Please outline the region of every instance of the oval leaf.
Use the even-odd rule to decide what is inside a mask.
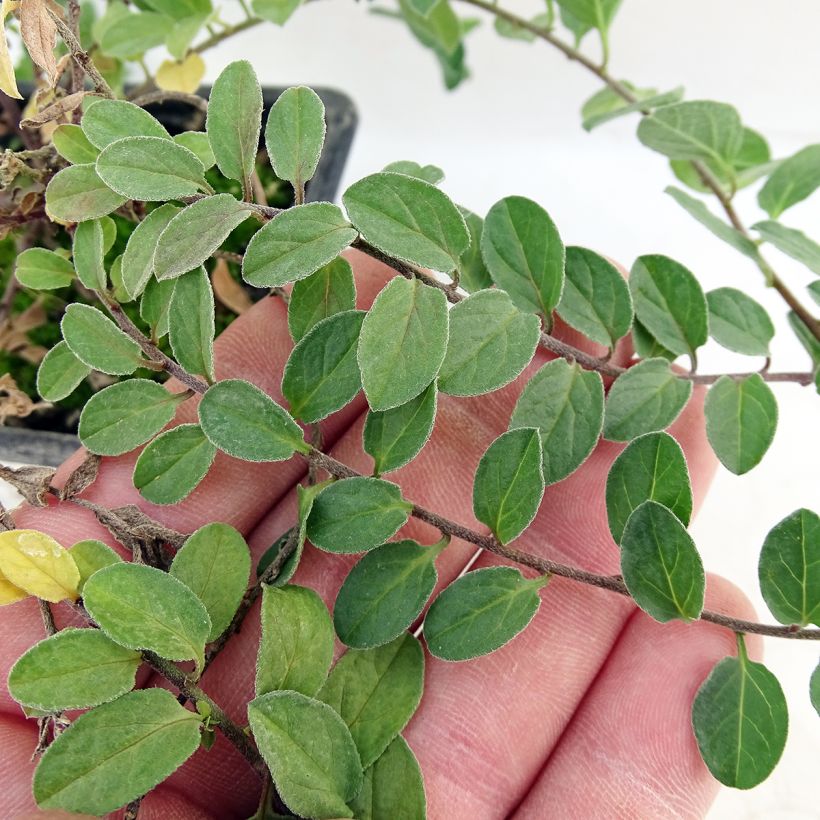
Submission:
[[[101,217],[110,213],[124,204],[126,198],[114,192],[104,184],[97,174],[93,164],[71,165],[59,171],[52,178],[48,184],[45,195],[47,212],[51,219],[63,223],[78,222]]]
[[[103,568],[122,561],[120,557],[113,549],[102,542],[94,539],[88,539],[76,543],[70,548],[71,555],[78,569],[80,576],[79,589],[81,593],[85,583],[94,573]]]
[[[46,401],[57,402],[71,394],[93,369],[76,357],[65,341],[60,341],[48,352],[41,362],[37,375],[37,391]]]
[[[70,552],[64,549],[56,540],[45,534],[34,530],[24,529],[0,532],[0,572],[2,579],[30,594],[49,602],[57,602],[68,599],[72,601],[77,598],[80,579],[79,572]]]
[[[160,235],[180,209],[170,204],[165,204],[152,211],[138,225],[129,238],[122,259],[122,279],[125,290],[133,300],[142,294],[151,279],[154,269],[154,255]]]
[[[812,145],[804,148],[778,165],[758,193],[758,203],[773,219],[777,218],[782,212],[811,195],[820,185],[820,145]]]
[[[309,276],[295,283],[292,289],[288,306],[288,326],[293,339],[296,343],[305,336],[310,329],[324,319],[341,312],[355,309],[356,303],[356,290],[352,269],[349,262],[342,257],[338,257]]]
[[[126,375],[134,372],[142,360],[140,347],[98,309],[88,305],[76,303],[68,305],[61,323],[62,332],[67,344],[77,358],[91,368],[114,375]]]
[[[200,267],[183,275],[176,280],[169,311],[169,339],[174,357],[188,372],[204,376],[209,382],[215,378],[213,345],[215,332],[214,297],[210,280],[204,268]]]
[[[74,268],[70,261],[55,252],[42,248],[28,248],[16,257],[15,275],[19,283],[25,287],[37,290],[50,290],[65,287],[71,284],[74,278]]]
[[[765,309],[744,293],[736,289],[727,287],[714,290],[706,294],[709,314],[709,334],[721,345],[732,351],[748,355],[769,356],[769,344],[774,336],[775,329]]]
[[[99,220],[89,220],[79,224],[76,228],[73,240],[73,259],[78,277],[84,286],[92,290],[105,291],[108,283],[108,279],[104,265],[104,257],[105,253],[103,223]]]
[[[137,136],[160,138],[170,141],[170,135],[157,119],[143,108],[124,100],[101,99],[95,102],[84,112],[81,123],[82,130],[91,144],[101,150],[116,141]]]

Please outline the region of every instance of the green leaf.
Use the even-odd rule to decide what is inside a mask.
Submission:
[[[197,156],[206,171],[213,167],[216,161],[211,148],[207,133],[200,131],[186,131],[174,135],[172,138],[174,142],[186,148]]]
[[[391,642],[376,648],[360,650],[349,649],[336,664],[317,697],[335,710],[347,724],[357,748],[363,767],[368,767],[379,757],[412,717],[421,700],[424,677],[424,657],[420,642],[410,634],[405,634]]]
[[[259,696],[248,705],[249,722],[258,747],[270,770],[278,792],[288,808],[302,816],[314,818],[346,818],[353,816],[345,804],[359,792],[362,784],[362,769],[358,753],[350,732],[340,716],[325,704],[294,691],[278,691]]]
[[[801,319],[797,315],[794,311],[789,311],[787,317],[789,324],[795,335],[811,358],[813,368],[817,368],[820,363],[820,343]]]
[[[418,617],[438,582],[435,561],[450,539],[444,539],[434,546],[425,547],[412,540],[385,543],[369,552],[351,569],[338,593],[334,608],[334,625],[339,638],[348,646],[363,649],[385,644],[401,635]]]
[[[65,287],[71,284],[74,279],[74,267],[66,258],[55,252],[42,248],[28,248],[16,257],[15,275],[19,283],[25,287],[37,290],[50,290]]]
[[[554,223],[544,209],[536,203],[523,197],[513,196],[498,201],[490,210],[485,220],[481,241],[482,256],[495,284],[507,291],[515,305],[522,310],[541,314],[548,319],[560,300],[563,287],[565,258],[564,247]]]
[[[290,411],[295,417],[307,422],[316,422],[347,405],[361,389],[361,380],[356,355],[361,326],[365,315],[365,311],[346,311],[325,319],[311,329],[294,348],[286,364],[282,381],[282,391],[290,406]]]
[[[211,623],[205,606],[187,586],[168,573],[147,565],[123,562],[101,569],[89,578],[83,589],[83,602],[91,617],[111,640],[129,649],[149,650],[169,660],[195,660],[199,669],[203,663],[204,646],[211,630]]]
[[[774,220],[787,209],[810,196],[820,185],[820,145],[812,145],[804,148],[781,163],[774,171],[758,193],[758,203],[768,214]]]
[[[704,202],[673,186],[669,186],[664,190],[694,218],[719,238],[741,253],[753,259],[757,259],[759,255],[755,243],[718,217],[710,210]]]
[[[774,394],[759,374],[754,374],[737,380],[729,376],[722,376],[708,391],[705,402],[706,430],[708,439],[715,453],[726,468],[737,475],[741,475],[749,471],[760,462],[771,444],[777,427],[778,409]]]
[[[408,402],[386,411],[369,411],[366,418],[363,433],[363,449],[374,458],[376,475],[386,473],[400,468],[416,457],[429,439],[432,432],[436,413],[437,397],[436,383],[432,382],[421,394]]]
[[[292,690],[310,697],[314,696],[325,682],[333,659],[334,639],[333,628],[327,608],[317,593],[310,589],[294,585],[275,587],[264,585],[261,609],[261,635],[256,668],[255,691],[258,696],[277,690]]]
[[[433,165],[428,165],[422,166],[417,162],[404,160],[393,162],[384,167],[383,171],[388,172],[399,173],[419,179],[434,185],[441,183],[444,179],[444,173],[441,168]]]
[[[207,15],[213,11],[212,7],[211,0],[145,0],[150,7],[163,14],[177,20],[184,20],[190,16]]]
[[[632,441],[615,460],[608,474],[606,488],[606,505],[610,530],[616,543],[620,543],[627,521],[634,510],[645,501],[651,500],[661,504],[670,510],[685,526],[689,524],[693,507],[693,496],[686,459],[680,446],[673,437],[662,431],[641,436]]]
[[[304,0],[252,0],[252,8],[254,12],[258,17],[278,25],[283,25],[301,4]]]
[[[41,809],[62,809],[86,814],[105,815],[150,791],[186,761],[199,747],[201,717],[181,706],[170,692],[156,687],[130,693],[81,715],[48,746],[34,774],[33,788],[35,801]]]
[[[230,194],[219,194],[198,201],[186,207],[172,218],[160,235],[154,257],[155,276],[160,280],[172,278],[199,267],[218,249],[232,231],[251,215],[246,204],[238,201]]]
[[[307,536],[315,546],[328,552],[341,553],[364,552],[384,542],[406,523],[413,505],[402,498],[401,491],[397,485],[379,479],[364,477],[354,477],[331,483],[316,498],[307,521]]]
[[[582,23],[605,33],[609,28],[622,0],[558,0],[558,4]]]
[[[481,458],[475,476],[473,492],[473,510],[477,519],[487,525],[501,543],[506,544],[520,536],[533,520],[538,510],[544,491],[541,442],[539,430],[523,427],[505,433],[496,438]]]
[[[111,143],[103,149],[96,161],[96,170],[103,182],[116,192],[130,199],[146,201],[162,201],[194,195],[205,189],[204,168],[197,155],[166,137],[126,137]]]
[[[333,260],[356,239],[357,234],[338,207],[329,203],[311,203],[289,209],[270,221],[256,233],[249,244],[243,260],[242,271],[243,278],[252,285],[259,287],[280,286],[309,276]]]
[[[100,219],[86,221],[77,225],[73,239],[73,259],[79,281],[88,289],[103,292],[107,289],[108,278],[104,265],[104,253],[105,255],[103,225]]]
[[[700,285],[694,275],[682,265],[664,255],[646,255],[638,258],[632,267],[630,285],[637,317],[641,322],[660,343],[676,354],[694,357],[696,349],[706,343],[708,335],[708,319],[706,299]]]
[[[245,190],[250,190],[250,181],[259,147],[263,103],[262,92],[256,75],[249,61],[241,60],[230,63],[218,76],[211,89],[206,124],[206,131],[217,165],[224,176],[240,181]]]
[[[571,246],[566,249],[566,265],[564,289],[557,310],[560,317],[568,324],[598,344],[613,348],[618,340],[628,332],[632,324],[633,314],[632,301],[628,285],[617,268],[604,258],[589,249]]]
[[[90,367],[76,357],[65,341],[60,341],[44,356],[37,373],[37,391],[44,400],[51,402],[57,402],[70,395],[91,371]]]
[[[667,361],[658,357],[640,362],[618,378],[609,390],[606,405],[603,436],[610,441],[629,441],[642,434],[665,429],[674,422],[690,398],[693,387],[691,381],[678,378],[671,370]]]
[[[140,316],[151,328],[153,338],[160,339],[168,334],[169,327],[169,316],[172,297],[176,282],[174,279],[159,281],[154,278],[150,278],[145,286],[145,290],[140,301]]]
[[[45,195],[47,213],[52,220],[64,223],[79,222],[104,216],[120,207],[127,199],[114,192],[105,185],[97,174],[93,164],[71,165],[59,171],[52,178],[48,184]]]
[[[265,130],[265,142],[269,158],[276,176],[292,183],[295,190],[302,190],[305,183],[313,177],[320,158],[326,130],[324,105],[318,95],[309,87],[299,86],[286,89],[278,98],[269,112]]]
[[[810,681],[810,699],[813,706],[820,717],[820,661],[811,676]]]
[[[363,323],[358,348],[358,358],[364,390],[370,407],[374,410],[388,410],[404,404],[419,395],[436,377],[445,357],[448,338],[448,315],[446,298],[441,290],[425,285],[417,279],[409,280],[397,276],[389,282],[377,296]]]
[[[642,359],[657,358],[664,358],[672,362],[678,357],[666,348],[636,319],[633,321],[632,336],[636,354]]]
[[[88,139],[80,126],[73,124],[64,124],[57,127],[52,134],[52,143],[59,154],[71,164],[86,164],[95,163],[99,150]]]
[[[533,427],[539,429],[542,445],[544,482],[549,485],[564,479],[578,468],[592,452],[600,436],[604,414],[604,393],[601,378],[596,372],[586,370],[563,359],[557,359],[543,366],[529,381],[520,395],[510,420],[510,428]]]
[[[129,296],[133,299],[141,295],[146,288],[154,271],[154,256],[159,237],[172,219],[180,212],[179,208],[168,202],[152,211],[137,226],[129,238],[122,259],[122,273],[123,285]]]
[[[539,588],[546,582],[545,577],[529,580],[524,578],[519,571],[510,567],[493,567],[471,571],[448,586],[436,599],[428,611],[424,623],[424,635],[429,651],[436,657],[450,661],[461,661],[488,654],[509,642],[529,624],[540,606]]]
[[[131,373],[138,367],[141,360],[141,350],[138,344],[122,331],[98,309],[81,303],[68,305],[61,323],[62,332],[66,342],[76,357],[91,368],[114,375],[126,375]]]
[[[210,280],[204,266],[182,275],[177,279],[171,300],[169,316],[169,339],[174,357],[188,372],[205,376],[210,382],[215,378],[213,346],[215,329],[214,298]]]
[[[215,457],[217,448],[206,438],[198,424],[181,424],[157,436],[143,449],[134,467],[133,484],[144,498],[154,504],[175,504],[190,494],[199,484],[207,473]]]
[[[758,572],[762,594],[771,612],[780,623],[806,625],[812,622],[820,627],[820,517],[810,509],[799,509],[774,526],[767,535],[761,551]]]
[[[145,52],[164,43],[168,19],[163,15],[151,12],[142,12],[134,14],[128,14],[114,22],[106,28],[100,40],[100,48],[106,55],[124,60],[132,59],[141,55]]]
[[[697,692],[692,709],[692,721],[701,756],[714,777],[725,785],[741,789],[753,788],[767,778],[781,757],[788,733],[788,715],[786,702],[778,680],[764,665],[749,661],[741,637],[739,643],[739,657],[722,659],[712,670]]]
[[[469,246],[469,234],[461,213],[448,197],[432,184],[398,173],[382,172],[365,177],[349,187],[343,196],[343,202],[351,221],[367,242],[393,257],[425,267],[447,273],[457,268],[461,255]]]
[[[451,395],[472,396],[493,391],[513,381],[524,369],[533,357],[540,334],[540,324],[536,315],[519,312],[505,292],[492,289],[477,292],[455,305],[449,314],[449,338],[446,355],[439,374],[438,385],[440,391]]]
[[[703,608],[705,589],[705,576],[702,562],[694,543],[681,521],[666,507],[652,500],[647,500],[638,505],[627,520],[620,542],[621,552],[621,568],[624,582],[637,605],[660,623],[676,619],[687,621],[698,619]]]
[[[319,322],[337,313],[354,309],[356,305],[356,290],[352,267],[343,257],[338,257],[305,278],[295,283],[292,289],[288,306],[288,324],[291,336],[295,342],[300,341]]]
[[[774,327],[765,309],[749,296],[737,289],[725,287],[708,292],[706,296],[709,313],[709,325],[710,333],[717,342],[728,349],[747,355],[769,356],[769,344],[775,333]]]
[[[160,138],[170,141],[170,136],[162,124],[144,109],[124,100],[101,99],[88,108],[83,115],[81,124],[83,132],[91,144],[98,149],[102,150],[112,143],[121,139],[139,136]]]
[[[800,262],[816,274],[820,276],[820,245],[798,230],[787,227],[774,220],[757,222],[752,228],[758,232],[763,240],[771,244],[779,250]]]
[[[218,382],[205,393],[199,405],[199,419],[203,431],[210,441],[221,450],[235,457],[250,461],[277,461],[289,459],[295,451],[306,452],[310,449],[305,443],[301,429],[284,409],[259,388],[244,380],[233,379]]]
[[[122,561],[119,555],[111,548],[102,542],[94,539],[86,539],[78,542],[71,547],[71,555],[79,571],[80,579],[78,589],[81,593],[85,583],[96,571]]]
[[[139,653],[118,646],[98,630],[67,628],[36,644],[20,657],[10,671],[8,681],[9,692],[14,699],[24,705],[52,712],[94,706],[118,697],[133,688],[137,670],[142,660]]]
[[[484,222],[478,215],[466,209],[460,208],[470,235],[470,245],[462,254],[459,261],[459,283],[467,292],[472,293],[492,286],[493,282],[489,272],[481,254],[481,240]]]
[[[85,405],[80,417],[78,432],[81,442],[90,452],[102,455],[119,455],[130,451],[149,440],[158,433],[173,419],[177,406],[188,397],[186,393],[172,393],[156,382],[144,379],[131,379],[116,383],[94,394]]]
[[[737,111],[731,105],[710,101],[687,101],[662,107],[640,121],[637,133],[639,139],[644,145],[673,159],[711,161],[732,175],[732,162],[739,152],[743,138],[743,127]]]
[[[652,89],[638,89],[632,90],[639,99],[633,103],[628,103],[607,86],[596,94],[585,103],[582,109],[582,126],[585,130],[590,131],[598,126],[631,113],[650,111],[666,105],[679,102],[683,97],[684,91],[683,87],[678,87],[668,92],[657,93]]]

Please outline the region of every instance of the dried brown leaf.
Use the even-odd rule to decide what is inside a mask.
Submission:
[[[0,478],[12,485],[33,507],[46,507],[50,484],[55,472],[54,468],[31,466],[26,466],[14,469],[0,465]]]
[[[250,297],[243,287],[231,274],[226,260],[218,259],[211,275],[211,279],[215,297],[226,307],[233,312],[240,315],[251,307],[253,303]]]
[[[38,127],[50,122],[54,121],[73,111],[80,106],[84,98],[94,92],[84,91],[80,91],[73,94],[70,94],[57,100],[40,111],[21,120],[20,126],[28,128]]]
[[[58,78],[56,59],[54,53],[54,49],[57,30],[56,25],[48,10],[48,3],[44,0],[24,0],[20,8],[20,28],[23,41],[33,62],[43,70],[47,76],[51,86],[55,85]]]
[[[83,461],[69,476],[60,492],[60,500],[71,499],[79,495],[93,483],[97,477],[102,457],[91,453],[87,453]]]

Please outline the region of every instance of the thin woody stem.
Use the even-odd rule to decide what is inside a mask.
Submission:
[[[46,4],[46,10],[56,25],[57,29],[77,64],[81,67],[92,82],[97,92],[106,97],[112,99],[116,97],[109,85],[97,68],[89,55],[82,47],[78,39],[67,24],[63,21],[61,17],[53,11]]]

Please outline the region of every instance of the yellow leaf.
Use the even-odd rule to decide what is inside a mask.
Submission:
[[[10,582],[0,573],[0,606],[10,604],[25,599],[29,595],[24,591]]]
[[[165,60],[160,66],[154,79],[158,87],[167,91],[175,91],[187,93],[194,93],[199,86],[205,72],[205,63],[199,54],[192,52],[183,61]]]
[[[0,571],[5,579],[30,594],[51,602],[56,602],[67,599],[74,600],[78,597],[80,574],[73,557],[55,540],[49,536],[34,530],[13,530],[0,533]]]
[[[0,90],[9,96],[18,99],[23,99],[17,87],[13,63],[8,48],[5,31],[5,21],[8,15],[17,9],[19,2],[15,0],[2,0],[2,6],[0,6]]]

